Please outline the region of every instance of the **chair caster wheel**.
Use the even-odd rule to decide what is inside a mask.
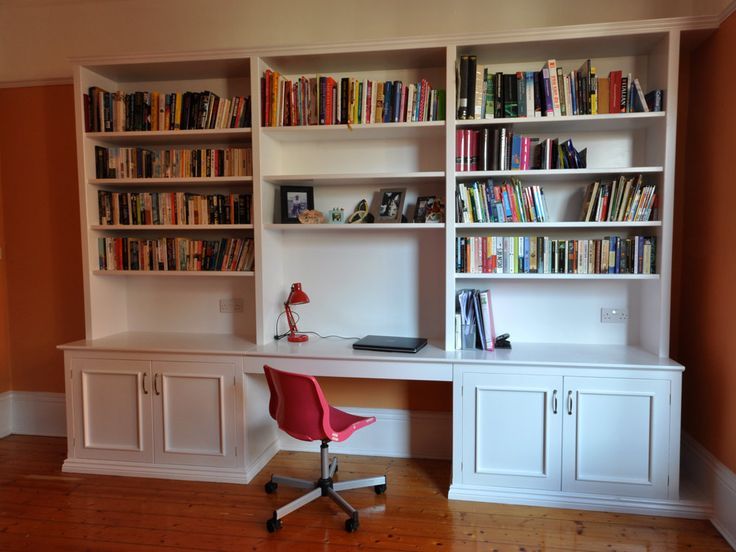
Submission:
[[[357,519],[349,518],[345,521],[345,530],[349,533],[356,532],[359,527],[359,523]]]
[[[381,485],[376,485],[374,486],[374,490],[377,495],[380,495],[385,493],[387,489],[387,485],[385,484],[379,484]]]
[[[282,528],[282,522],[280,519],[272,518],[268,520],[267,519],[266,526],[268,533],[272,533]]]
[[[278,488],[278,484],[277,483],[272,481],[268,481],[264,486],[265,491],[267,494],[271,494],[275,492]]]

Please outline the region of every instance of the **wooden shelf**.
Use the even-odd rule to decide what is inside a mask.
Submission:
[[[223,224],[211,225],[206,225],[90,225],[91,230],[103,231],[112,230],[117,231],[122,230],[126,231],[173,230],[191,231],[204,230],[251,230],[255,226],[251,224]]]
[[[423,184],[432,183],[445,178],[445,171],[418,171],[416,172],[372,173],[314,174],[272,175],[262,176],[263,180],[275,184],[284,184],[308,182],[320,185],[344,185],[383,184],[397,180],[400,185],[413,184]]]
[[[367,140],[371,139],[380,140],[386,140],[404,138],[414,138],[431,137],[438,138],[444,136],[445,121],[427,121],[423,122],[382,123],[347,125],[326,125],[275,127],[263,127],[262,132],[266,135],[281,141],[323,141],[352,139]]]
[[[201,144],[207,143],[218,144],[233,144],[250,142],[252,134],[251,128],[235,128],[229,129],[174,130],[170,131],[134,131],[112,132],[88,132],[84,134],[86,139],[107,144],[134,145],[160,145]]]
[[[659,280],[659,274],[548,274],[526,273],[455,273],[456,280],[500,279],[543,280]]]
[[[167,271],[120,270],[93,270],[92,274],[103,276],[122,276],[139,277],[143,276],[164,277],[254,277],[255,271],[175,271],[171,270]]]
[[[666,119],[666,112],[649,112],[645,113],[629,113],[586,115],[578,115],[558,117],[523,117],[471,120],[456,120],[456,128],[474,128],[488,126],[510,126],[517,132],[521,131],[554,132],[561,130],[572,132],[598,130],[602,131],[617,130],[629,130],[643,128],[655,124],[663,123]]]
[[[455,229],[530,229],[534,228],[547,229],[559,229],[582,228],[586,229],[625,228],[654,227],[662,227],[661,221],[623,222],[588,222],[572,221],[570,222],[515,222],[493,223],[459,223],[455,224]]]
[[[199,186],[235,185],[242,184],[252,184],[253,180],[253,176],[223,176],[221,177],[182,177],[160,178],[112,178],[98,179],[96,178],[88,180],[89,185],[100,186],[185,186],[192,187]]]

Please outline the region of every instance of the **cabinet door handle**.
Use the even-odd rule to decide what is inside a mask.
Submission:
[[[558,397],[557,399],[558,392],[555,388],[553,391],[552,398],[552,406],[553,414],[557,414],[558,410]]]
[[[155,374],[154,375],[154,391],[156,395],[160,395],[159,386],[158,387],[159,375],[161,375],[157,373]]]
[[[147,388],[147,374],[148,373],[144,372],[142,378],[142,383],[143,393],[145,394],[149,394],[149,392]]]
[[[572,416],[573,404],[573,391],[571,390],[569,391],[568,392],[568,398],[567,396],[568,402],[568,414]]]

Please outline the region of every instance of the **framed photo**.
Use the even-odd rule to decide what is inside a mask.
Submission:
[[[313,188],[309,186],[281,186],[280,190],[281,208],[281,223],[299,223],[299,214],[305,211],[314,209],[314,203]]]
[[[375,216],[375,222],[380,223],[400,223],[402,219],[403,209],[406,193],[406,188],[397,188],[393,189],[383,189],[379,190],[379,200]]]
[[[417,198],[416,208],[413,219],[413,223],[423,223],[426,221],[426,217],[430,207],[435,200],[435,196],[423,196]]]

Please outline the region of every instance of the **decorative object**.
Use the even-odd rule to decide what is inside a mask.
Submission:
[[[403,208],[406,192],[406,188],[396,188],[394,189],[383,189],[379,190],[379,202],[376,209],[375,218],[376,222],[383,223],[400,223],[402,219]]]
[[[414,223],[423,223],[426,221],[427,211],[428,204],[435,199],[435,196],[422,196],[417,198],[417,201],[414,215],[413,220]]]
[[[304,334],[297,334],[297,326],[290,305],[296,305],[305,304],[310,302],[308,295],[301,289],[301,283],[293,283],[288,297],[284,304],[285,313],[289,327],[289,331],[288,342],[303,342],[308,340],[308,335]]]
[[[424,222],[429,223],[442,223],[445,219],[445,206],[441,199],[436,197],[431,197],[427,202]]]
[[[299,223],[299,214],[305,211],[314,209],[314,205],[313,188],[309,186],[281,186],[280,190],[281,204],[281,223]]]
[[[328,211],[327,222],[330,224],[339,224],[343,223],[344,219],[344,209],[336,207]]]
[[[305,210],[298,215],[298,219],[299,223],[304,224],[322,224],[325,222],[325,218],[324,214],[319,211],[315,210]]]
[[[346,221],[347,224],[351,224],[368,223],[373,222],[373,218],[368,211],[367,201],[362,198],[356,206],[354,212],[350,215],[348,217]]]

